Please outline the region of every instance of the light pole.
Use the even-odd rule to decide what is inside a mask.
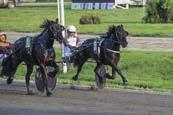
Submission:
[[[64,26],[65,25],[64,14],[64,0],[57,0],[57,7],[58,15],[59,23]],[[67,64],[63,62],[62,63],[63,69],[63,73],[66,73],[67,71]],[[64,57],[64,45],[62,42],[61,47],[62,57]],[[65,31],[62,32],[63,36],[64,38],[65,36]]]
[[[57,0],[57,6],[58,18],[58,23],[60,23],[60,2],[61,1]]]
[[[143,18],[145,15],[145,10],[146,0],[142,0],[143,10]]]

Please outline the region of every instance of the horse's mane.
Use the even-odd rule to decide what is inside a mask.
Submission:
[[[112,34],[113,33],[114,33],[117,27],[118,26],[113,25],[109,27],[107,33],[106,31],[107,37],[108,38],[110,38]]]
[[[40,24],[40,28],[44,28],[44,30],[39,34],[33,37],[34,38],[39,38],[41,35],[42,37],[42,35],[46,29],[47,29],[51,26],[50,25],[57,23],[51,20],[45,19],[41,25]]]
[[[49,28],[51,26],[49,25],[55,24],[57,23],[51,20],[45,19],[47,20],[44,20],[40,27],[41,28]]]
[[[109,27],[107,33],[106,31],[107,37],[105,38],[110,38],[113,33],[121,31],[123,29],[123,25],[119,25],[117,26],[113,25]]]

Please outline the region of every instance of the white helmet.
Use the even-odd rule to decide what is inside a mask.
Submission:
[[[76,32],[76,27],[72,25],[70,25],[67,27],[67,31],[72,32]]]

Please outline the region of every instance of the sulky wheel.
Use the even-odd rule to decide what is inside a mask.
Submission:
[[[47,81],[48,79],[47,83],[48,81],[48,87],[50,90],[54,90],[55,87],[57,82],[57,74],[56,76],[57,72],[57,71],[55,67],[51,66],[46,66],[47,72],[48,72],[48,76]]]
[[[56,77],[57,72],[56,68],[53,66],[46,66],[47,72],[47,76],[48,76],[47,80],[47,84],[49,89],[52,90],[55,88],[57,80],[57,75]],[[43,92],[45,88],[44,85],[44,80],[43,82],[42,76],[43,74],[41,72],[39,67],[36,68],[35,80],[36,86],[39,91]]]
[[[35,83],[37,88],[40,92],[44,92],[44,87],[45,89],[44,85],[44,82],[42,78],[42,74],[39,67],[37,65],[36,69],[35,78]]]

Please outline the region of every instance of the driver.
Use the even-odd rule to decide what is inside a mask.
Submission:
[[[77,35],[76,27],[72,25],[69,25],[66,30],[67,31],[67,35],[64,39],[63,44],[64,42],[64,55],[65,61],[71,61],[71,58],[73,50],[77,47],[80,40],[78,36]]]

